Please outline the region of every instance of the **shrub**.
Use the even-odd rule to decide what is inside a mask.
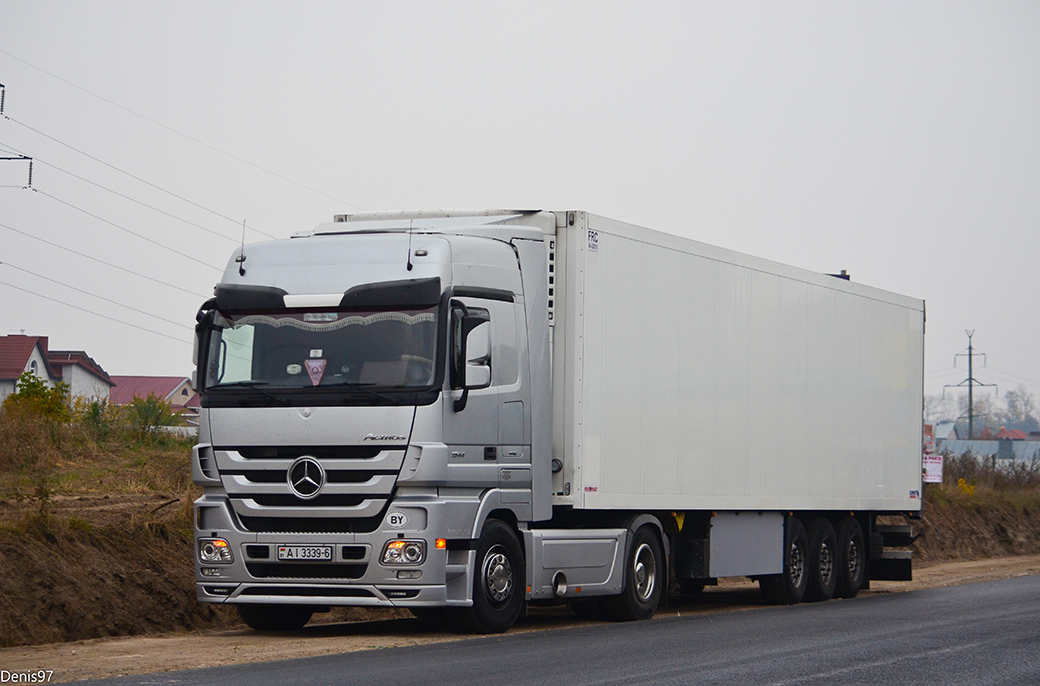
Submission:
[[[68,421],[71,417],[69,405],[69,388],[67,384],[59,382],[53,386],[49,386],[41,379],[31,372],[26,371],[19,376],[16,385],[16,390],[5,398],[3,405],[5,410],[13,412],[27,412],[52,421],[59,422]]]
[[[174,426],[182,423],[180,417],[172,410],[171,405],[153,393],[149,393],[146,398],[134,397],[131,403],[126,409],[131,426],[140,434],[154,433],[157,426]]]

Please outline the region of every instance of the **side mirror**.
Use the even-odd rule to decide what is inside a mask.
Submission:
[[[478,389],[490,387],[491,381],[490,352],[490,324],[486,320],[481,322],[469,332],[465,344],[466,362],[463,380],[463,389]]]

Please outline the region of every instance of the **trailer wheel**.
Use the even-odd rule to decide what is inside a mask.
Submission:
[[[836,567],[837,572],[835,596],[842,598],[852,598],[857,595],[865,580],[866,568],[866,552],[862,528],[857,520],[851,516],[847,516],[840,524],[837,531],[837,544]]]
[[[624,586],[621,594],[603,598],[603,607],[606,617],[613,621],[627,621],[647,619],[653,615],[659,604],[665,579],[664,557],[660,541],[651,526],[644,526],[636,531],[627,554]]]
[[[836,588],[837,572],[836,555],[837,551],[836,538],[833,526],[826,518],[820,517],[812,521],[809,528],[808,537],[809,542],[808,553],[808,584],[805,595],[804,600],[812,602],[830,600],[833,596]]]
[[[764,576],[759,579],[760,588],[767,603],[778,605],[787,605],[800,603],[805,594],[809,579],[807,564],[808,543],[804,526],[796,517],[789,517],[786,522],[783,573],[774,575]]]
[[[484,525],[476,550],[476,568],[474,572],[473,606],[461,608],[450,608],[456,628],[467,633],[500,633],[506,631],[517,621],[523,609],[526,576],[522,549],[513,530],[501,520],[489,519]]]
[[[260,632],[292,631],[300,629],[309,621],[314,611],[312,607],[297,605],[237,604],[237,608],[241,617],[250,628]]]

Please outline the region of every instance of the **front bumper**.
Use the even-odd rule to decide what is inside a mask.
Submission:
[[[197,598],[199,602],[214,603],[301,604],[323,606],[435,607],[470,604],[468,570],[472,568],[472,550],[437,548],[436,540],[445,529],[446,503],[428,495],[414,500],[400,499],[391,504],[377,530],[366,533],[262,533],[246,531],[239,525],[226,495],[210,493],[196,501],[195,539],[221,538],[227,541],[234,558],[232,563],[201,563],[197,548],[194,552]],[[383,565],[380,558],[386,543],[399,538],[425,541],[426,556],[422,563],[414,565]],[[332,559],[326,562],[278,561],[277,549],[286,545],[328,546],[332,548]]]

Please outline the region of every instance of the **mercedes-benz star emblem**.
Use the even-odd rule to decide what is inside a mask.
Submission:
[[[294,461],[288,470],[287,479],[290,490],[300,499],[312,499],[318,496],[326,482],[326,473],[320,464],[313,457],[303,456]]]

